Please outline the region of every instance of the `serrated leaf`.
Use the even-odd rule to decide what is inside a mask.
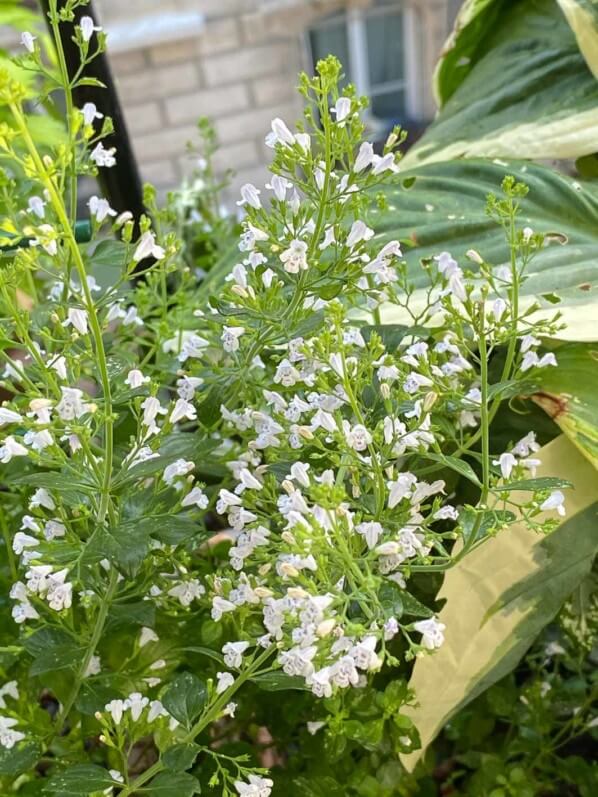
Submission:
[[[163,772],[158,775],[152,781],[148,788],[148,794],[152,797],[192,797],[192,795],[200,793],[201,790],[199,782],[192,775],[185,773],[179,773]]]
[[[472,468],[468,463],[463,460],[453,456],[441,454],[437,454],[430,452],[425,452],[425,458],[442,464],[461,475],[478,486],[480,486],[480,481]]]
[[[207,701],[207,687],[198,677],[189,672],[182,672],[170,684],[161,699],[164,706],[168,712],[186,727],[190,727],[193,721],[200,713]]]
[[[119,784],[113,780],[108,771],[98,766],[91,764],[77,764],[50,778],[45,790],[56,795],[74,797],[88,797],[92,792],[101,791]]]
[[[36,742],[28,741],[9,749],[0,746],[0,775],[12,776],[15,780],[17,775],[32,769],[42,754],[41,746]]]
[[[191,767],[200,751],[201,747],[194,743],[182,743],[174,746],[165,751],[162,757],[162,761],[168,770],[175,772],[183,772]]]

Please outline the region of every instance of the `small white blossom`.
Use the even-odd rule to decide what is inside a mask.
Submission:
[[[413,626],[415,630],[422,634],[421,644],[427,649],[432,650],[441,647],[444,642],[444,637],[443,633],[446,627],[443,623],[439,622],[436,618],[431,618],[416,622]]]
[[[84,42],[89,42],[94,32],[98,32],[102,30],[101,26],[94,25],[94,19],[90,16],[86,15],[81,17],[79,25],[80,27],[82,37]]]
[[[218,672],[217,675],[216,693],[221,694],[234,684],[235,680],[234,676],[230,673],[226,672]]]

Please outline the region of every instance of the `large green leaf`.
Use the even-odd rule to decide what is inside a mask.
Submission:
[[[576,36],[578,45],[593,75],[598,78],[598,4],[593,0],[558,0],[559,5]]]
[[[469,3],[468,7],[474,18],[445,55],[437,77],[440,95],[448,97],[438,117],[414,148],[407,153],[405,165],[467,157],[570,158],[595,152],[598,133],[598,85],[579,48],[576,37],[556,0],[498,0],[494,3]],[[461,70],[467,74],[461,80]]]
[[[569,438],[598,470],[598,352],[594,345],[579,344],[566,344],[555,349],[559,367],[552,369],[541,369],[537,381],[541,389],[531,398],[544,409]]]
[[[552,243],[536,255],[528,269],[529,280],[523,286],[523,307],[537,298],[545,305],[547,315],[553,316],[556,306],[541,298],[556,292],[562,300],[558,307],[567,326],[560,337],[571,340],[593,340],[598,338],[596,299],[598,288],[598,182],[582,182],[538,164],[522,161],[503,162],[472,159],[428,164],[404,172],[404,178],[416,177],[410,190],[394,189],[388,193],[388,209],[374,212],[371,223],[382,241],[397,237],[410,240],[413,247],[403,247],[413,283],[417,288],[426,287],[428,279],[420,264],[421,258],[435,256],[445,249],[462,261],[468,249],[476,249],[487,262],[498,265],[508,262],[509,252],[504,232],[485,212],[486,198],[489,193],[499,193],[501,180],[508,173],[529,185],[529,193],[523,202],[520,223],[542,233],[559,233],[566,236],[567,244]],[[397,307],[386,307],[381,311],[384,323],[402,323],[406,320]],[[465,261],[469,268],[476,268],[475,264]]]
[[[447,574],[439,597],[447,600],[439,619],[446,624],[445,644],[434,654],[417,660],[409,685],[415,692],[419,705],[411,709],[409,713],[421,735],[423,749],[403,758],[407,768],[412,769],[428,745],[447,721],[460,709],[511,670],[523,656],[539,632],[556,614],[564,601],[588,573],[598,546],[596,527],[598,512],[598,474],[567,438],[560,436],[542,449],[540,474],[568,478],[576,485],[566,496],[567,515],[553,533],[544,537],[517,525],[493,538],[472,553]]]

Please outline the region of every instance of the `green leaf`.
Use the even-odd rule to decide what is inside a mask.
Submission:
[[[545,477],[541,478],[536,478],[521,480],[503,484],[496,488],[496,492],[513,491],[529,491],[552,490],[573,487],[571,481],[554,477]]]
[[[515,516],[513,512],[506,510],[475,510],[469,507],[465,507],[459,515],[459,522],[464,543],[470,543],[473,532],[476,530],[475,540],[479,540],[488,535],[498,532],[505,526],[515,520]],[[476,521],[480,514],[481,520],[478,525]]]
[[[92,792],[101,791],[119,784],[113,780],[107,770],[92,764],[77,764],[50,778],[45,790],[61,796],[67,795],[71,797],[88,797]]]
[[[292,690],[308,690],[305,684],[305,680],[299,677],[290,676],[283,672],[279,671],[261,674],[251,678],[252,683],[264,691],[272,692]]]
[[[162,761],[166,768],[174,772],[181,772],[190,768],[194,762],[201,749],[200,746],[194,743],[182,743],[174,746],[165,751],[162,757]]]
[[[558,367],[540,370],[536,381],[539,389],[531,398],[544,409],[553,420],[586,457],[598,468],[598,352],[595,346],[584,344],[565,344],[556,349]]]
[[[461,475],[478,486],[481,486],[478,478],[471,466],[462,459],[448,455],[436,454],[429,452],[425,452],[425,458],[442,464]]]
[[[86,648],[80,646],[76,638],[61,629],[50,627],[44,627],[39,629],[26,639],[23,644],[26,651],[35,657],[30,669],[30,675],[34,676],[65,669],[76,668],[82,659]]]
[[[557,0],[560,7],[576,37],[578,45],[594,77],[598,78],[598,7],[594,0]]]
[[[466,259],[466,251],[475,249],[487,263],[497,266],[509,263],[509,250],[503,229],[486,214],[486,199],[489,193],[498,193],[503,178],[510,174],[529,185],[529,193],[521,204],[520,226],[529,226],[539,233],[560,233],[566,236],[567,244],[552,243],[546,245],[536,254],[526,270],[527,280],[521,288],[520,307],[525,310],[537,301],[543,310],[536,317],[553,317],[557,308],[541,296],[554,292],[562,298],[558,308],[566,328],[556,336],[564,340],[598,340],[598,301],[598,262],[595,257],[598,245],[598,182],[576,180],[540,165],[522,161],[495,162],[473,159],[435,163],[415,168],[408,172],[418,177],[412,190],[389,189],[386,194],[388,209],[373,211],[372,222],[381,244],[401,236],[408,237],[415,245],[404,250],[410,280],[415,289],[409,308],[416,312],[426,300],[424,290],[429,284],[428,274],[420,265],[421,258],[431,258],[444,250],[448,251],[464,266],[475,272],[479,266]],[[391,304],[381,307],[382,322],[386,325],[408,325],[412,319],[401,309]]]
[[[445,101],[437,118],[404,159],[404,166],[463,157],[568,158],[595,152],[598,130],[598,85],[580,49],[575,35],[558,5],[552,0],[532,0],[484,2],[470,0],[467,6],[475,17],[456,35],[437,72],[438,92]]]
[[[598,512],[598,474],[566,437],[561,436],[540,450],[541,472],[567,475],[576,487],[567,496],[567,515],[552,534],[545,536],[530,532],[522,522],[511,526],[507,533],[499,534],[474,550],[447,573],[439,598],[447,600],[438,617],[446,626],[444,645],[432,654],[416,661],[409,686],[414,691],[419,705],[404,710],[413,720],[421,736],[422,750],[404,757],[404,762],[410,770],[445,723],[464,706],[505,675],[519,662],[539,632],[556,614],[564,601],[590,571],[598,543],[595,532]]]
[[[163,772],[153,779],[148,790],[149,797],[192,797],[192,795],[200,793],[201,790],[199,782],[192,775],[184,773],[179,773]]]
[[[24,743],[11,749],[0,747],[0,775],[12,776],[14,778],[22,773],[32,769],[42,754],[41,746],[36,742],[24,742]]]
[[[105,289],[112,287],[121,277],[127,261],[127,254],[129,247],[123,242],[110,239],[101,241],[95,248],[90,256],[91,271],[100,286]]]
[[[191,725],[196,716],[201,712],[207,700],[207,687],[198,677],[189,672],[180,673],[171,683],[161,699],[164,706],[170,714],[187,727]]]

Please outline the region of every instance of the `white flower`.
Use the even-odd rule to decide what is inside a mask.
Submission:
[[[155,642],[159,641],[158,635],[151,628],[143,626],[141,629],[139,640],[139,645],[141,649],[143,647],[150,642]]]
[[[97,655],[92,655],[86,668],[82,676],[86,678],[99,674],[101,671],[101,658]]]
[[[149,377],[143,375],[142,371],[137,369],[133,369],[128,372],[126,379],[124,380],[125,384],[129,386],[133,390],[140,388],[144,384],[150,381]]]
[[[28,211],[32,213],[38,217],[38,218],[43,219],[45,214],[45,203],[40,197],[36,196],[31,196],[28,201]]]
[[[66,380],[67,378],[67,365],[66,358],[60,354],[48,363],[49,367],[53,369],[58,375],[61,379]]]
[[[150,231],[146,231],[139,240],[133,258],[135,262],[139,262],[144,259],[151,257],[157,260],[162,260],[165,256],[165,250],[156,243],[156,238],[154,233]]]
[[[149,427],[149,431],[153,433],[158,430],[155,420],[158,415],[165,415],[168,411],[162,407],[159,401],[156,397],[148,397],[141,403],[141,409],[143,409],[143,417],[142,421],[143,425]]]
[[[374,230],[370,229],[362,220],[356,220],[352,225],[345,244],[351,249],[355,247],[359,242],[369,240],[374,234]]]
[[[137,721],[140,717],[143,710],[149,703],[149,699],[138,692],[132,692],[125,701],[125,707],[130,710],[133,721]]]
[[[510,476],[513,469],[517,463],[515,456],[510,453],[506,452],[501,454],[498,460],[493,460],[493,464],[500,467],[503,479],[509,479]]]
[[[98,32],[103,29],[99,26],[95,26],[93,18],[90,16],[82,16],[80,20],[80,28],[83,40],[88,43],[91,38],[94,32]]]
[[[235,680],[234,676],[230,673],[226,672],[218,672],[217,675],[216,693],[221,694],[234,684]]]
[[[310,486],[310,481],[308,473],[310,465],[302,462],[295,462],[291,467],[290,472],[290,476],[286,478],[291,478],[297,481],[302,486],[306,488]]]
[[[354,171],[358,173],[369,166],[373,162],[374,154],[374,150],[372,144],[368,142],[363,142],[361,145],[356,158],[354,166]]]
[[[291,364],[289,360],[285,358],[279,364],[274,376],[274,383],[281,384],[285,387],[292,387],[301,378],[298,370]]]
[[[245,332],[245,328],[241,327],[230,327],[224,326],[221,338],[224,350],[228,352],[236,352],[239,348],[239,339]]]
[[[7,695],[14,699],[14,700],[18,700],[19,696],[17,682],[14,680],[8,682],[1,687],[0,688],[0,709],[6,708],[6,703],[4,699]]]
[[[278,143],[285,145],[293,145],[295,142],[295,138],[283,120],[277,117],[271,121],[271,128],[272,132],[266,137],[266,145],[273,148]]]
[[[264,285],[267,289],[271,286],[274,276],[275,278],[275,273],[272,269],[268,268],[262,274],[262,281]]]
[[[51,496],[45,488],[38,488],[33,495],[29,503],[29,508],[31,509],[39,507],[43,507],[51,511],[55,509],[55,502]]]
[[[372,436],[365,426],[358,424],[352,426],[345,418],[342,423],[344,436],[348,444],[357,451],[364,451],[372,441]]]
[[[445,624],[441,623],[435,618],[431,618],[416,622],[413,626],[415,630],[422,634],[421,644],[427,649],[432,650],[441,647],[444,641],[444,637],[443,632],[446,628]]]
[[[565,498],[563,493],[559,490],[554,490],[549,496],[540,506],[541,511],[547,511],[556,510],[560,516],[565,516],[566,513],[564,503]]]
[[[296,274],[301,270],[307,270],[308,266],[306,256],[308,247],[305,242],[298,239],[293,239],[287,249],[281,253],[280,258],[284,265],[284,269],[289,273]]]
[[[351,102],[349,98],[345,97],[340,97],[337,101],[335,105],[330,111],[336,115],[336,121],[340,123],[344,121],[348,116],[351,110]]]
[[[492,312],[496,321],[499,323],[507,308],[507,304],[503,299],[499,297],[493,302]]]
[[[87,204],[90,210],[91,215],[95,217],[96,221],[99,223],[103,222],[108,216],[116,217],[117,211],[113,210],[107,200],[94,195],[90,199]]]
[[[273,785],[273,781],[270,779],[251,774],[248,778],[249,783],[245,783],[241,781],[235,781],[234,785],[240,797],[268,797],[271,793]]]
[[[259,198],[260,190],[250,183],[247,183],[240,187],[241,199],[235,203],[239,206],[243,206],[247,204],[256,209],[260,209],[262,206]]]
[[[56,408],[56,412],[63,421],[70,421],[80,417],[89,410],[89,405],[83,402],[83,392],[77,388],[61,387],[61,393],[62,397]]]
[[[0,462],[7,464],[13,457],[28,456],[28,450],[24,446],[17,442],[13,436],[7,436],[0,446]]]
[[[372,158],[372,174],[378,175],[386,171],[391,171],[396,174],[399,170],[399,166],[395,163],[395,155],[391,152],[383,156],[373,155]]]
[[[167,485],[172,486],[178,477],[182,477],[194,470],[195,466],[193,462],[187,461],[181,458],[166,467],[163,473],[163,480]]]
[[[197,377],[183,376],[181,379],[177,380],[177,393],[179,397],[189,401],[194,397],[196,389],[202,385],[204,381],[202,378]]]
[[[209,503],[209,499],[199,487],[195,486],[181,501],[181,507],[196,506],[200,509],[206,509]]]
[[[286,195],[287,189],[292,187],[292,183],[287,179],[278,175],[273,175],[269,184],[266,184],[266,188],[272,190],[279,201],[284,201]]]
[[[116,165],[116,158],[114,157],[116,150],[115,148],[105,149],[101,142],[96,145],[96,146],[90,155],[91,160],[98,166],[101,167],[110,168]]]
[[[359,524],[355,527],[355,531],[359,534],[363,536],[369,549],[373,549],[377,544],[379,538],[383,533],[383,526],[378,522],[373,521],[371,522],[364,522]]]
[[[230,612],[236,610],[236,605],[230,601],[218,596],[214,596],[212,600],[212,605],[211,616],[214,621],[219,621],[224,613]]]
[[[21,415],[17,412],[3,406],[0,409],[0,427],[6,424],[17,423],[21,422],[23,419]]]
[[[195,420],[197,416],[197,412],[194,406],[189,402],[184,399],[180,398],[176,401],[170,416],[170,422],[174,424],[184,419],[191,420]]]
[[[92,102],[86,102],[81,110],[83,117],[84,125],[88,126],[93,124],[96,119],[102,119],[105,115],[99,112],[98,111],[96,105]]]
[[[33,53],[35,49],[35,45],[34,43],[37,37],[33,36],[29,31],[25,31],[21,33],[21,37],[20,39],[22,46],[24,46],[29,53]]]
[[[14,536],[12,546],[14,552],[18,555],[22,554],[25,548],[34,548],[40,545],[40,541],[34,537],[23,532],[19,531]]]
[[[88,318],[87,311],[79,308],[70,308],[67,313],[67,318],[62,325],[64,327],[72,326],[82,335],[87,334],[88,330]]]
[[[230,702],[224,707],[223,712],[223,716],[229,716],[232,718],[234,718],[237,707],[237,704],[234,702]]]
[[[244,641],[240,641],[238,642],[229,642],[224,645],[221,652],[224,654],[224,662],[229,667],[239,669],[242,665],[242,654],[247,650],[251,643]]]
[[[205,593],[205,589],[198,579],[191,579],[190,581],[182,582],[169,590],[168,595],[178,599],[182,606],[186,607],[190,606],[193,600],[200,598]]]
[[[0,716],[0,746],[10,750],[16,744],[26,738],[24,733],[14,730],[14,726],[18,724],[18,720],[12,718]]]
[[[125,701],[118,699],[114,699],[105,705],[105,710],[110,713],[115,724],[118,725],[120,724],[125,708]]]
[[[158,700],[154,700],[150,702],[149,710],[147,716],[147,720],[151,723],[156,719],[161,716],[169,716],[168,712],[167,712],[162,703]]]

